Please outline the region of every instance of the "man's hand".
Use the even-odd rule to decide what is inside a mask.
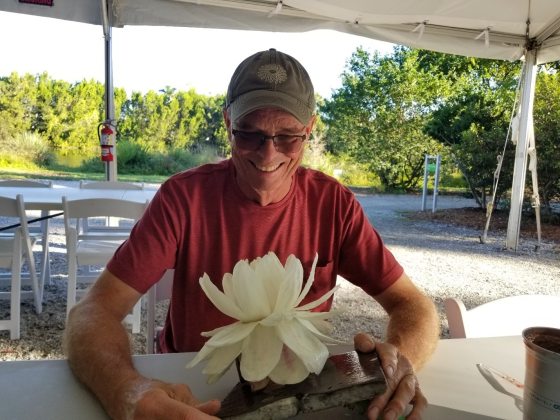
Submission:
[[[375,350],[378,354],[388,383],[388,388],[385,393],[374,398],[368,408],[368,419],[375,420],[379,418],[386,420],[397,420],[400,415],[404,414],[408,404],[412,404],[412,410],[406,419],[421,419],[422,411],[427,407],[427,400],[421,391],[411,363],[396,347],[388,343],[376,342],[368,335],[360,333],[355,336],[354,343],[356,350],[367,353]]]
[[[144,377],[135,369],[132,361],[128,335],[122,324],[122,320],[140,298],[141,294],[104,269],[102,274],[82,300],[71,309],[65,333],[65,348],[69,363],[76,377],[96,395],[110,417],[116,420],[151,419],[176,419],[187,420],[210,419],[220,409],[220,402],[216,400],[200,402],[186,385],[170,384]]]
[[[124,391],[126,402],[126,419],[143,420],[172,419],[190,420],[217,419],[214,415],[220,410],[220,402],[217,400],[210,400],[205,402],[201,402],[194,397],[189,387],[183,384],[171,384],[155,380],[146,379],[130,384],[126,384],[128,390]]]

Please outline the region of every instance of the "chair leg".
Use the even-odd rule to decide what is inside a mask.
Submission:
[[[29,269],[33,294],[35,311],[39,315],[42,311],[42,294],[40,290],[40,280],[37,274],[32,254],[28,260],[29,265]]]
[[[42,311],[42,296],[39,289],[39,283],[40,281],[37,275],[35,262],[33,253],[32,248],[34,243],[28,238],[21,238],[26,244],[24,253],[26,261],[27,261],[29,274],[32,288],[32,292],[34,301],[35,311],[39,315]]]
[[[49,284],[51,283],[50,278],[50,258],[48,246],[43,250],[41,270],[39,277],[39,298],[40,302],[43,302],[45,284],[47,283],[47,278]]]
[[[67,253],[68,265],[68,273],[67,296],[67,315],[72,307],[76,304],[77,275],[77,262],[75,256],[72,252]]]
[[[146,332],[147,348],[146,350],[147,354],[153,354],[155,345],[155,316],[156,294],[156,290],[157,284],[152,286],[148,292],[147,303],[147,323]]]
[[[133,308],[132,313],[126,316],[125,321],[126,322],[131,325],[132,333],[140,333],[141,327],[141,319],[142,297],[135,305]]]
[[[51,284],[50,275],[50,264],[49,241],[49,220],[47,219],[42,222],[42,248],[41,267],[41,271],[39,279],[39,285],[40,301],[43,301],[44,288],[46,283]],[[42,212],[42,216],[48,216],[49,212],[47,211]]]
[[[11,288],[10,311],[10,339],[15,340],[20,339],[21,297],[21,269],[23,261],[22,260],[22,248],[21,244],[22,238],[16,233],[14,254],[12,262],[12,275]]]

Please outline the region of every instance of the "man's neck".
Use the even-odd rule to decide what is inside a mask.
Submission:
[[[241,185],[239,182],[238,185],[242,193],[249,199],[263,207],[281,201],[289,192],[291,188],[291,184],[284,188],[277,190],[272,191],[262,190],[255,189],[248,185]],[[292,181],[293,183],[293,176]]]

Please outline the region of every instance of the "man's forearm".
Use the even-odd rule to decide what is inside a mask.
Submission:
[[[440,331],[439,318],[433,302],[427,297],[422,294],[420,298],[408,299],[398,304],[392,312],[387,329],[387,339],[386,341],[396,346],[411,362],[415,370],[420,369],[428,360],[434,351],[439,339]]]
[[[124,388],[135,382],[141,382],[142,378],[135,370],[132,363],[128,334],[120,322],[97,305],[90,303],[87,299],[73,308],[69,317],[65,334],[65,350],[72,370],[77,378],[82,382],[97,396],[109,415],[113,418],[132,418],[126,410],[131,410],[132,405],[127,400],[128,392],[124,392]]]

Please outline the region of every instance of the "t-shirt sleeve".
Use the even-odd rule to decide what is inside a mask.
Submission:
[[[133,228],[129,237],[117,250],[107,265],[109,271],[127,284],[141,293],[146,293],[149,288],[159,280],[167,269],[174,267],[178,245],[178,236],[176,232],[180,232],[180,219],[171,209],[173,208],[172,199],[166,192],[165,183],[156,194],[142,217]]]
[[[347,280],[363,289],[369,295],[374,296],[384,291],[390,286],[403,274],[404,270],[390,251],[384,244],[380,235],[371,224],[357,200],[353,198],[348,205],[348,211],[346,219],[346,228],[342,243],[340,259],[339,274]]]

